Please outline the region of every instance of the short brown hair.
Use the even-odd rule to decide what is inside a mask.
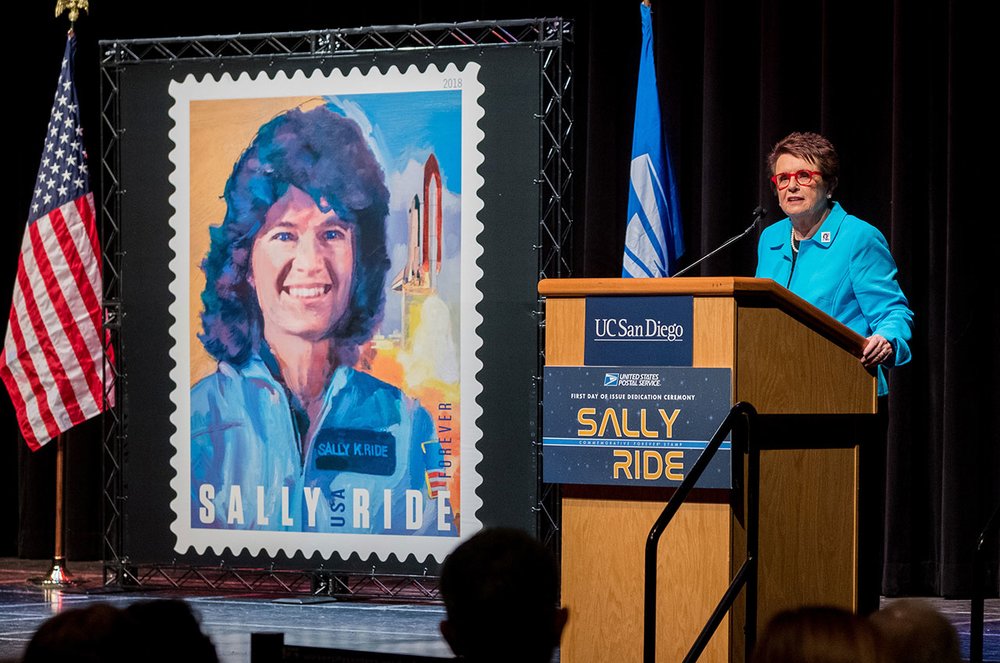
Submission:
[[[887,659],[875,628],[866,620],[842,608],[827,606],[806,606],[780,612],[771,619],[758,640],[751,663],[884,663]]]
[[[820,134],[809,132],[793,132],[776,143],[767,158],[769,172],[773,175],[777,159],[783,154],[788,154],[816,164],[819,170],[830,185],[831,189],[835,187],[839,178],[839,158],[833,144],[826,138]]]
[[[951,622],[927,602],[919,599],[900,599],[889,604],[869,617],[869,620],[882,637],[889,650],[898,660],[910,663],[961,663],[958,634]]]

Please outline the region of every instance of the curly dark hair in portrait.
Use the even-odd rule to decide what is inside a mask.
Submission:
[[[333,361],[350,365],[356,361],[359,346],[370,339],[382,318],[385,299],[384,282],[389,265],[385,236],[389,194],[384,182],[384,173],[356,123],[323,106],[307,111],[292,109],[265,123],[236,163],[225,187],[226,215],[221,225],[210,227],[210,249],[202,264],[207,283],[201,297],[203,304],[201,342],[215,359],[241,367],[260,349],[263,324],[256,293],[249,281],[251,251],[256,236],[264,224],[267,211],[293,186],[308,194],[322,212],[333,211],[343,220],[354,224],[354,263],[350,302],[347,312],[329,330],[328,337],[335,340]]]

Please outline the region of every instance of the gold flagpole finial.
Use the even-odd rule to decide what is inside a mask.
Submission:
[[[71,24],[75,24],[79,16],[81,10],[85,12],[89,11],[89,0],[56,0],[55,16],[59,17],[64,11],[68,11],[68,17]]]

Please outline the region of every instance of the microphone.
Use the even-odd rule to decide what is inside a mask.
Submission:
[[[749,234],[766,214],[768,210],[758,205],[753,211],[753,222],[743,232],[729,239],[717,248],[671,276],[671,278],[679,276],[683,274],[727,247],[737,241]]]

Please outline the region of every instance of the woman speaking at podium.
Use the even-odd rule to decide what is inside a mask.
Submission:
[[[785,218],[763,230],[758,246],[757,277],[772,279],[866,338],[861,360],[865,367],[876,367],[878,378],[879,435],[861,446],[867,477],[861,490],[874,493],[868,504],[879,506],[874,514],[872,509],[861,515],[860,534],[865,542],[861,556],[859,610],[866,613],[877,609],[881,582],[882,532],[884,524],[885,434],[887,429],[886,398],[888,391],[885,369],[907,363],[911,359],[910,346],[913,314],[896,279],[897,269],[884,236],[872,225],[848,213],[832,198],[839,176],[839,160],[832,142],[816,133],[793,133],[778,141],[767,158],[771,181]]]
[[[909,341],[912,333],[912,312],[896,279],[897,269],[884,237],[875,227],[847,213],[831,196],[838,183],[839,161],[835,148],[825,137],[814,133],[792,133],[777,143],[768,157],[768,165],[781,209],[788,217],[764,229],[758,247],[757,277],[770,278],[830,315],[867,339],[861,360],[866,367],[878,366],[878,396],[885,396],[888,392],[884,369],[907,363],[910,359]]]

